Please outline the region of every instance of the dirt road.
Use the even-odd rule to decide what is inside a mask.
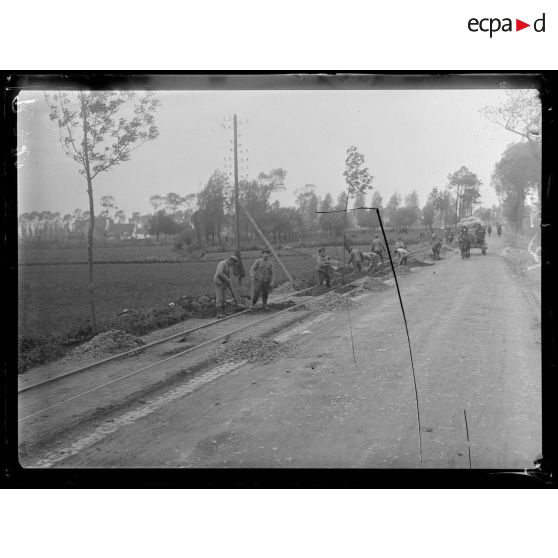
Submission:
[[[355,302],[359,305],[348,312],[318,312],[305,323],[272,335],[274,339],[287,345],[284,356],[269,364],[241,362],[217,363],[148,400],[132,401],[127,409],[100,417],[76,436],[57,440],[53,446],[26,456],[23,466],[37,467],[267,467],[469,468],[469,456],[464,417],[467,413],[472,468],[528,468],[541,448],[541,389],[540,310],[538,302],[515,269],[502,257],[503,240],[492,238],[487,256],[474,249],[470,259],[462,260],[457,253],[446,255],[442,261],[400,276],[400,284],[411,337],[422,426],[422,464],[420,460],[414,385],[402,315],[395,289],[361,295]]]

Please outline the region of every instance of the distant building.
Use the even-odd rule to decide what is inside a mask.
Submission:
[[[145,239],[149,237],[150,236],[147,231],[148,230],[144,227],[138,226],[136,225],[134,231],[133,229],[132,238],[137,239]]]
[[[133,234],[136,227],[133,223],[125,223],[119,224],[111,223],[108,228],[107,233],[107,240],[122,240],[131,239]]]

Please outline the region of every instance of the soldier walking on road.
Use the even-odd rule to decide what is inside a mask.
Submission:
[[[230,277],[233,266],[238,263],[238,258],[235,256],[231,256],[225,260],[220,261],[217,266],[215,274],[213,279],[215,288],[216,298],[215,302],[217,311],[217,318],[222,318],[227,315],[224,310],[226,297],[226,292],[230,287]]]
[[[488,224],[487,229],[487,231],[490,238],[491,234],[492,229],[490,224]]]
[[[372,252],[376,253],[380,258],[381,259],[381,263],[383,263],[383,250],[387,251],[383,243],[379,237],[379,234],[375,234],[374,238],[372,242]]]
[[[274,279],[274,268],[273,264],[269,259],[270,252],[267,248],[262,251],[262,257],[255,261],[250,270],[250,277],[252,281],[252,309],[256,306],[260,293],[262,297],[262,306],[264,310],[268,310],[267,303],[269,292]]]

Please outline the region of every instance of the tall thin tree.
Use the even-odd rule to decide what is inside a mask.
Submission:
[[[79,174],[85,177],[89,202],[88,259],[91,331],[96,331],[95,300],[93,274],[93,236],[95,221],[93,190],[93,181],[101,173],[109,171],[121,163],[129,160],[131,152],[145,142],[155,139],[159,133],[154,121],[154,112],[160,103],[153,94],[148,92],[138,97],[135,92],[110,91],[62,91],[50,94],[44,94],[50,109],[50,118],[58,124],[60,143],[66,155],[79,164]]]

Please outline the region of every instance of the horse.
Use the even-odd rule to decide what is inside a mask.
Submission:
[[[459,241],[459,245],[462,259],[468,257],[470,257],[470,247],[471,243],[469,238],[460,238]]]
[[[434,259],[437,260],[441,259],[439,254],[441,249],[442,244],[441,240],[437,239],[433,241],[431,246],[433,251]]]

